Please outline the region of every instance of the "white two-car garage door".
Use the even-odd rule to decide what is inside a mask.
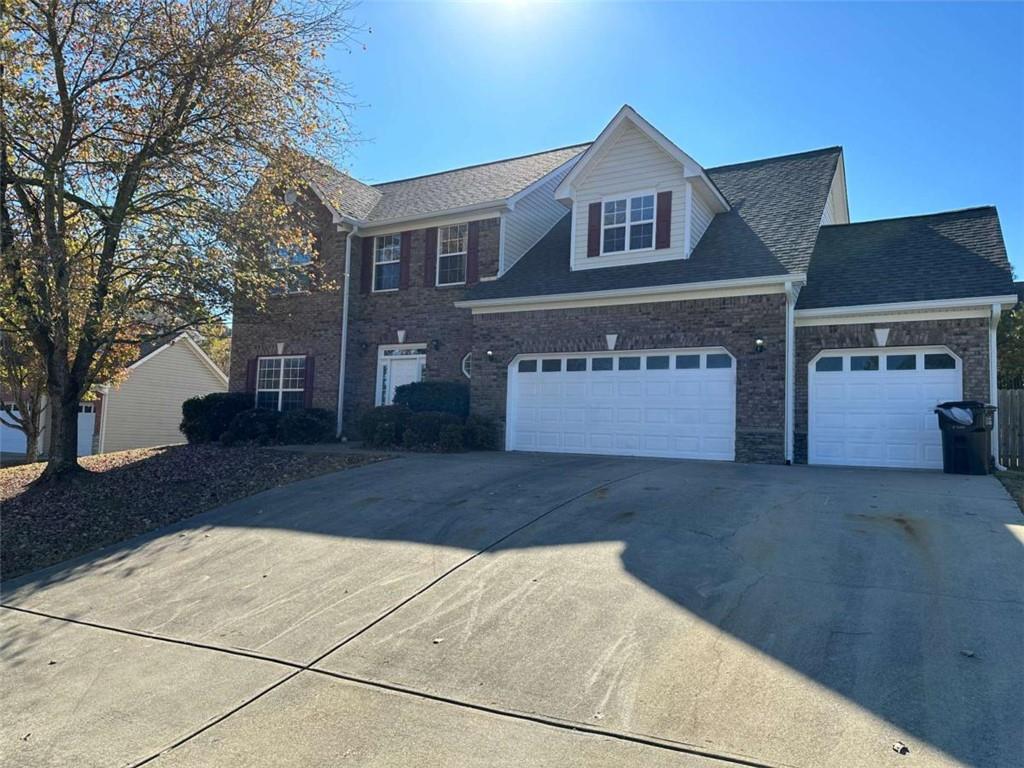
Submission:
[[[912,468],[942,468],[942,443],[934,408],[939,402],[962,399],[962,370],[960,360],[941,347],[937,348],[852,350],[822,352],[809,366],[809,406],[808,461],[813,464],[880,466]]]
[[[705,349],[673,349],[632,352],[533,355],[517,357],[509,368],[507,414],[507,448],[513,450],[732,460],[735,454],[735,366],[733,358],[722,348]]]

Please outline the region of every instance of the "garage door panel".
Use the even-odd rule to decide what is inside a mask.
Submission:
[[[954,369],[924,369],[922,355],[943,350],[934,348],[915,348],[894,350],[892,354],[915,356],[916,367],[909,370],[887,370],[884,364],[876,371],[852,370],[848,358],[840,371],[817,371],[812,363],[808,370],[809,411],[808,422],[809,459],[811,463],[930,468],[939,468],[942,464],[941,437],[933,410],[938,402],[962,398],[962,369],[959,361]],[[841,351],[828,351],[827,357],[845,357],[877,353]]]
[[[593,371],[591,361],[583,371],[568,371],[564,360],[524,367],[512,366],[509,373],[508,446],[511,450],[540,450],[652,456],[732,459],[735,451],[735,368],[674,368],[674,353],[688,352],[706,367],[706,354],[691,350],[660,350],[656,352],[603,353],[585,356],[577,353],[565,357],[640,358],[640,367],[620,370],[617,362],[611,371]],[[555,360],[555,355],[540,355],[522,359]],[[561,367],[558,371],[541,372],[542,367]],[[662,369],[667,357],[670,367]]]

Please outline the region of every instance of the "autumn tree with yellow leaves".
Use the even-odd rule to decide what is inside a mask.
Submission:
[[[314,160],[336,158],[347,141],[347,93],[323,64],[329,47],[351,45],[353,30],[345,3],[303,0],[0,0],[2,111],[0,126],[0,330],[29,343],[44,367],[52,430],[45,482],[77,471],[77,403],[122,350],[182,328],[199,326],[224,314],[238,295],[259,303],[274,283],[274,253],[311,245],[311,236],[283,203],[281,191],[297,188]]]

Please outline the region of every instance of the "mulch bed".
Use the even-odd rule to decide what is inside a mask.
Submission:
[[[80,463],[88,470],[61,483],[30,487],[43,470],[43,463],[0,469],[0,575],[5,580],[85,553],[267,489],[314,476],[384,460],[388,456],[356,453],[320,454],[294,453],[246,446],[186,445],[126,451],[81,458]]]

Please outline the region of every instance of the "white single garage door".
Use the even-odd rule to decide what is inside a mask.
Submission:
[[[92,441],[96,416],[94,403],[83,403],[79,405],[78,426],[78,456],[92,455]],[[18,454],[24,454],[27,446],[25,436],[22,431],[4,424],[0,424],[0,452]]]
[[[722,348],[706,349],[672,349],[638,352],[532,355],[515,358],[509,370],[507,413],[507,448],[511,450],[734,460],[735,451],[735,366],[733,358]]]
[[[939,402],[962,399],[962,362],[942,347],[829,351],[821,353],[809,365],[809,462],[813,464],[852,465],[915,468],[942,468],[942,443],[934,408]]]

